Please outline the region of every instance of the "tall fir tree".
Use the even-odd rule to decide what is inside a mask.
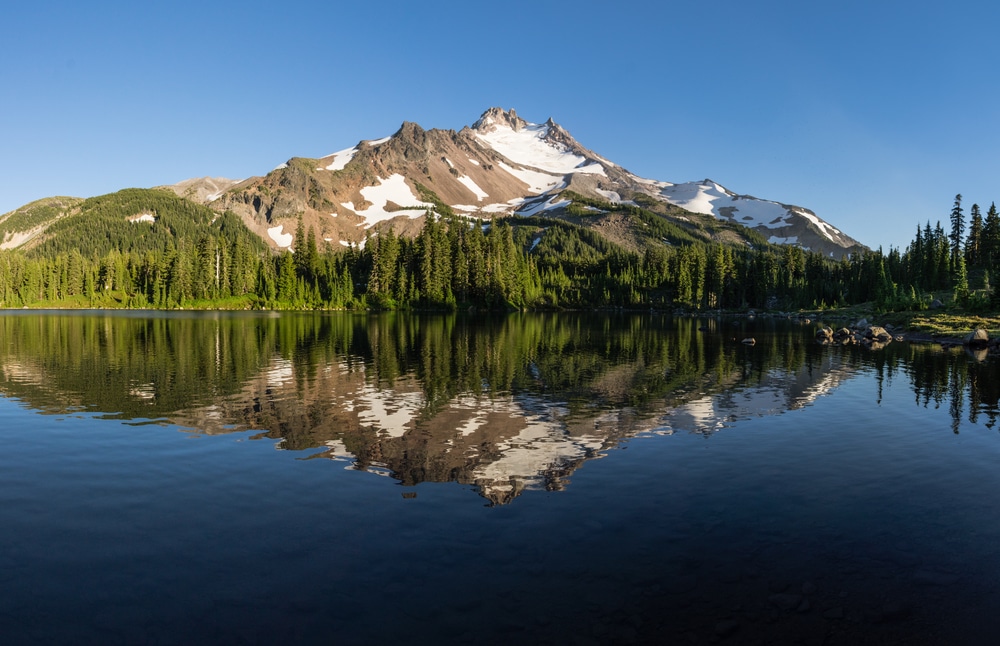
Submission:
[[[968,235],[965,245],[965,257],[967,266],[971,268],[976,268],[981,266],[981,261],[982,241],[984,224],[979,205],[974,203],[970,210],[970,222]]]
[[[962,245],[964,238],[965,224],[963,210],[961,205],[962,199],[962,194],[956,195],[950,217],[951,231],[949,237],[951,244],[951,267],[957,267],[958,263],[958,258],[962,253]]]
[[[985,266],[992,267],[994,263],[1000,261],[1000,216],[994,202],[992,203],[987,212],[984,224],[981,254]]]

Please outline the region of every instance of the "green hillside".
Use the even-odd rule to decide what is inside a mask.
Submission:
[[[228,215],[221,215],[207,207],[182,198],[168,191],[156,189],[127,189],[114,193],[84,200],[63,211],[61,216],[52,218],[46,229],[25,247],[31,257],[50,257],[76,250],[85,257],[103,256],[112,251],[127,253],[163,252],[177,248],[179,240],[197,242],[201,237],[221,235],[226,227],[231,230],[226,233],[236,234],[241,228],[249,235],[238,218]]]

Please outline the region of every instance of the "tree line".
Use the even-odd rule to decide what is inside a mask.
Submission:
[[[159,218],[149,231],[138,235],[139,225],[125,222],[119,213],[136,205],[95,203],[87,213],[108,213],[100,226],[85,229],[93,241],[56,235],[31,252],[0,251],[0,306],[9,308],[47,304],[84,307],[282,309],[503,309],[616,308],[645,309],[824,308],[872,301],[883,309],[926,308],[930,293],[951,290],[960,303],[985,307],[995,303],[988,273],[994,259],[1000,259],[1000,216],[992,204],[984,218],[975,204],[966,235],[960,195],[956,198],[948,232],[939,224],[918,226],[914,241],[903,251],[862,250],[837,260],[793,246],[770,245],[760,240],[740,246],[673,236],[640,252],[625,249],[592,230],[564,220],[538,217],[508,217],[486,222],[428,212],[422,232],[410,239],[386,230],[371,234],[363,244],[346,248],[318,242],[316,232],[299,221],[294,248],[274,254],[232,214],[217,215],[196,206],[188,217]],[[186,225],[192,218],[204,220],[198,227]],[[118,201],[139,199],[126,193]],[[970,274],[978,288],[969,288]]]

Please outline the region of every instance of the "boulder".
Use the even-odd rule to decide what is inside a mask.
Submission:
[[[869,324],[866,318],[863,318],[857,322],[854,326],[855,329],[865,329],[869,327]]]
[[[964,340],[964,345],[976,347],[984,347],[988,345],[990,341],[987,331],[981,328],[977,328],[967,335]]]
[[[852,333],[848,328],[844,327],[839,329],[833,333],[833,338],[837,340],[842,340],[851,337]]]
[[[834,338],[834,333],[832,329],[828,327],[823,327],[818,329],[816,333],[816,338],[821,341],[826,340],[830,340]]]
[[[754,345],[756,342],[754,338],[752,337],[747,337],[749,338],[744,338],[742,341],[743,344],[748,345]]]
[[[938,299],[934,299],[930,304],[930,309],[934,309],[934,310],[943,308],[944,306],[943,302]]]
[[[865,338],[885,343],[892,340],[892,335],[882,327],[878,326],[868,326],[864,334]]]

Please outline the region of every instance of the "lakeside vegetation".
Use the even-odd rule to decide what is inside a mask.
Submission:
[[[695,312],[715,310],[827,311],[838,308],[858,308],[933,333],[947,333],[952,325],[967,329],[971,319],[997,331],[1000,296],[989,271],[1000,256],[1000,216],[992,205],[984,217],[973,204],[967,236],[960,195],[956,197],[947,233],[940,223],[920,225],[906,250],[861,250],[837,261],[797,247],[768,244],[757,236],[743,245],[699,241],[683,228],[639,206],[618,207],[655,241],[640,252],[628,250],[578,222],[596,209],[615,209],[614,205],[576,196],[567,211],[573,218],[513,217],[484,222],[428,212],[426,224],[415,238],[399,237],[386,229],[370,236],[365,245],[346,248],[317,242],[316,232],[299,223],[294,251],[273,252],[232,213],[221,214],[163,191],[132,189],[82,201],[75,216],[60,218],[47,229],[45,238],[28,250],[0,250],[0,307],[211,309],[501,310],[622,308]]]

